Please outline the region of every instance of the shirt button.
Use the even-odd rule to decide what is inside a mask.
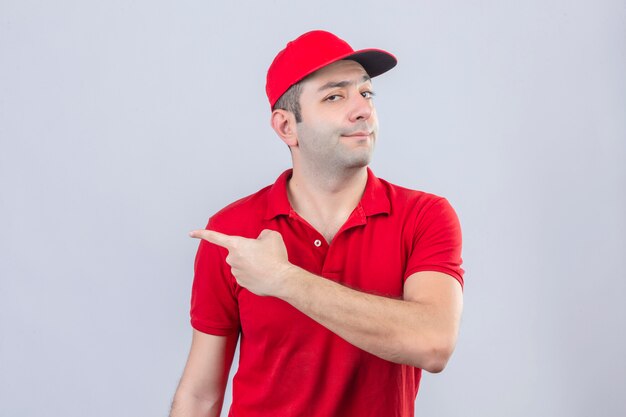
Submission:
[[[320,247],[322,243],[319,239],[318,239],[314,241],[314,244],[316,247]]]

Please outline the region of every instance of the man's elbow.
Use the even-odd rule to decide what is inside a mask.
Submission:
[[[453,349],[446,347],[442,347],[440,348],[433,348],[429,355],[426,356],[424,363],[423,369],[428,372],[434,374],[442,372],[445,368],[452,354]]]
[[[416,348],[410,353],[409,365],[418,367],[430,373],[439,373],[443,371],[453,353],[455,346],[455,342],[454,338],[442,338],[436,342],[432,342],[427,344],[421,343],[416,343],[412,345]]]
[[[186,387],[179,387],[176,392],[173,401],[170,417],[185,416],[219,416],[223,405],[224,395],[219,390],[200,394],[191,390],[187,390]]]

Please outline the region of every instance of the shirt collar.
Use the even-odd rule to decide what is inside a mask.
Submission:
[[[363,195],[356,209],[362,210],[365,216],[371,216],[383,213],[390,214],[390,201],[384,185],[382,181],[374,175],[371,169],[367,167],[368,177]],[[268,220],[280,215],[289,215],[292,210],[287,194],[287,183],[292,174],[292,169],[288,169],[282,173],[271,187],[268,193],[268,203],[264,219]]]

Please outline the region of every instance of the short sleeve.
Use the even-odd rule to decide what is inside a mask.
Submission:
[[[225,260],[228,251],[204,240],[200,240],[194,266],[194,277],[192,289],[190,314],[192,327],[204,333],[222,336],[226,336],[238,331],[240,327],[238,304],[236,294],[236,282],[230,271],[229,267]],[[206,229],[213,229],[210,220]]]
[[[462,249],[462,237],[460,223],[455,211],[446,199],[440,197],[438,199],[418,212],[412,242],[413,246],[409,256],[404,276],[405,280],[414,273],[422,271],[435,271],[445,273],[455,278],[464,287],[464,271],[461,267],[462,263],[461,253]]]

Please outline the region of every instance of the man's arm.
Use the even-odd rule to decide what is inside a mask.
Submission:
[[[455,347],[462,309],[462,293],[460,284],[452,277],[439,272],[426,271],[413,274],[406,281],[402,300],[373,295],[354,290],[296,267],[284,280],[285,285],[276,295],[355,346],[384,359],[397,363],[407,364],[435,373],[443,370]]]
[[[315,275],[289,263],[285,246],[280,234],[274,231],[264,230],[257,239],[249,239],[206,230],[193,231],[190,236],[204,239],[228,249],[229,254],[226,260],[239,284],[255,294],[283,299],[345,340],[364,350],[389,361],[416,366],[431,372],[441,372],[455,348],[462,308],[462,293],[460,284],[452,277],[443,273],[431,271],[418,272],[410,276],[405,282],[402,300],[367,294]]]
[[[192,343],[186,366],[174,397],[170,417],[219,417],[224,397],[224,393],[238,338],[238,333],[228,336],[216,336],[203,333],[194,329]]]

